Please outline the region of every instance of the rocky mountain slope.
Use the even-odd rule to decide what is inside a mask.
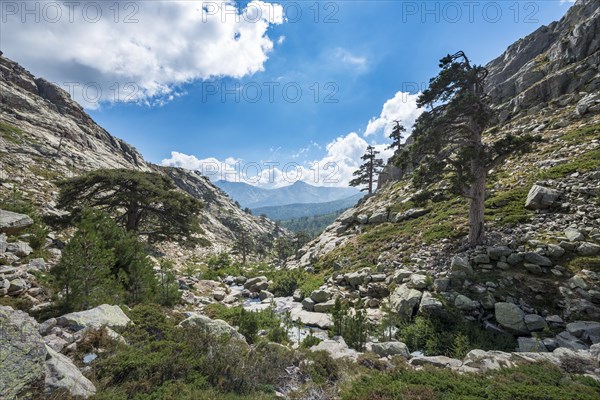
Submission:
[[[323,275],[330,291],[344,297],[359,298],[376,309],[386,294],[373,279],[373,273],[386,285],[399,285],[391,293],[392,303],[405,318],[447,306],[460,310],[470,319],[523,336],[523,344],[540,326],[525,326],[528,320],[541,320],[543,327],[569,320],[600,320],[600,200],[600,76],[598,70],[600,51],[600,3],[586,0],[576,3],[561,21],[540,29],[509,47],[504,54],[489,64],[489,92],[500,113],[499,130],[516,134],[533,132],[543,136],[543,142],[530,154],[510,159],[494,172],[487,188],[487,245],[468,250],[464,245],[467,228],[467,203],[461,198],[449,198],[425,204],[416,204],[410,176],[401,176],[341,215],[322,235],[301,249],[287,264],[288,268],[303,268]],[[586,346],[577,338],[566,332],[548,341],[545,348]]]
[[[220,251],[230,248],[235,240],[237,228],[241,227],[257,240],[265,237],[271,238],[283,233],[274,223],[266,219],[246,214],[218,188],[196,172],[158,167],[145,161],[135,148],[110,134],[94,122],[81,106],[72,100],[67,92],[41,78],[36,78],[18,64],[4,57],[0,55],[0,155],[0,197],[9,198],[13,189],[17,189],[39,206],[43,213],[56,213],[55,205],[56,189],[53,180],[100,168],[125,168],[165,173],[172,177],[181,189],[204,201],[206,205],[201,214],[202,227],[212,246],[196,250],[202,253]]]

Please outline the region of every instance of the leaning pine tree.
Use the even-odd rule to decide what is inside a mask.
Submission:
[[[467,198],[470,204],[469,217],[469,244],[473,246],[482,243],[484,239],[484,207],[486,182],[490,171],[506,160],[509,156],[530,151],[532,143],[540,139],[529,135],[515,136],[508,134],[500,134],[498,129],[491,130],[484,143],[483,134],[495,117],[484,89],[485,82],[488,72],[483,66],[472,65],[463,51],[444,57],[440,62],[441,71],[437,76],[431,79],[429,88],[422,93],[417,102],[419,107],[429,106],[429,110],[423,113],[416,122],[413,132],[414,143],[408,151],[413,164],[418,164],[413,178],[415,186],[425,189],[445,178],[449,181],[449,190],[454,194]]]
[[[376,157],[378,153],[373,146],[369,145],[367,148],[366,153],[360,158],[366,162],[360,166],[358,170],[353,173],[354,179],[349,182],[349,185],[355,187],[365,185],[367,186],[360,191],[367,191],[370,195],[373,191],[373,185],[375,181],[375,175],[381,172],[383,165],[383,160]]]

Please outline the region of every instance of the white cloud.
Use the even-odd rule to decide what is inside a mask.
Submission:
[[[365,131],[364,136],[368,136],[383,132],[386,138],[390,136],[394,121],[399,121],[409,132],[416,120],[424,110],[417,107],[417,101],[419,94],[412,94],[398,91],[392,99],[387,100],[384,104],[379,117],[370,120]]]
[[[347,65],[351,67],[355,68],[359,70],[366,70],[368,62],[366,57],[353,54],[349,51],[345,49],[341,48],[336,48],[333,53],[334,60],[338,60]]]
[[[131,101],[162,104],[177,92],[177,86],[194,80],[225,76],[239,78],[262,70],[274,43],[267,35],[268,26],[285,22],[282,5],[253,0],[243,9],[238,9],[235,2],[229,0],[223,2],[175,1],[111,2],[56,2],[52,1],[30,2],[14,2],[15,9],[3,9],[2,49],[5,55],[23,64],[35,74],[40,75],[66,89],[87,108],[97,108],[101,101]],[[25,14],[24,8],[36,10],[41,19],[36,23],[36,15]]]
[[[286,36],[282,35],[283,36],[279,36],[278,40],[277,38],[277,43],[278,45],[282,45],[284,42],[286,38]]]

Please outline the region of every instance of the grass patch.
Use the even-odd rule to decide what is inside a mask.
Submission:
[[[23,131],[16,127],[7,123],[0,121],[0,136],[9,142],[15,144],[20,144],[23,140]]]
[[[564,267],[565,267],[572,272],[576,273],[584,269],[589,270],[596,272],[600,272],[600,256],[594,256],[592,257],[576,257],[571,259],[564,263]]]
[[[538,176],[539,179],[558,179],[566,177],[577,172],[582,173],[595,170],[600,168],[600,150],[592,150],[581,155],[570,162],[549,168],[540,172]]]
[[[485,201],[486,209],[486,220],[501,225],[512,225],[520,223],[525,223],[531,220],[533,213],[524,207],[530,187],[519,187],[506,191],[502,191]]]
[[[582,141],[586,141],[593,138],[600,138],[600,124],[594,124],[573,130],[566,133],[560,139],[570,143],[577,143]]]

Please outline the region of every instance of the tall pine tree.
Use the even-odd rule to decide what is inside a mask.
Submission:
[[[373,185],[376,181],[375,176],[380,173],[383,167],[383,159],[377,158],[378,150],[377,152],[373,146],[369,145],[366,150],[366,152],[361,158],[365,163],[360,166],[358,170],[353,173],[354,179],[350,181],[349,185],[354,187],[368,185],[360,191],[368,191],[369,194],[373,193]]]
[[[395,125],[390,135],[390,140],[391,138],[392,142],[388,147],[388,149],[393,149],[397,152],[401,149],[403,136],[406,131],[405,127],[398,122],[400,121],[394,121]]]
[[[498,130],[489,133],[489,140],[483,141],[483,133],[489,127],[495,116],[484,90],[485,80],[489,72],[484,67],[472,64],[463,52],[441,58],[439,75],[430,80],[429,88],[422,93],[417,102],[419,107],[429,106],[429,110],[423,113],[416,122],[413,132],[414,143],[410,149],[412,161],[417,167],[413,179],[416,186],[426,189],[432,184],[448,178],[451,193],[467,198],[470,202],[469,219],[469,245],[481,244],[484,239],[484,211],[485,189],[489,172],[503,162],[511,155],[529,151],[532,143],[538,139],[527,134],[517,137],[510,134],[499,134]]]

